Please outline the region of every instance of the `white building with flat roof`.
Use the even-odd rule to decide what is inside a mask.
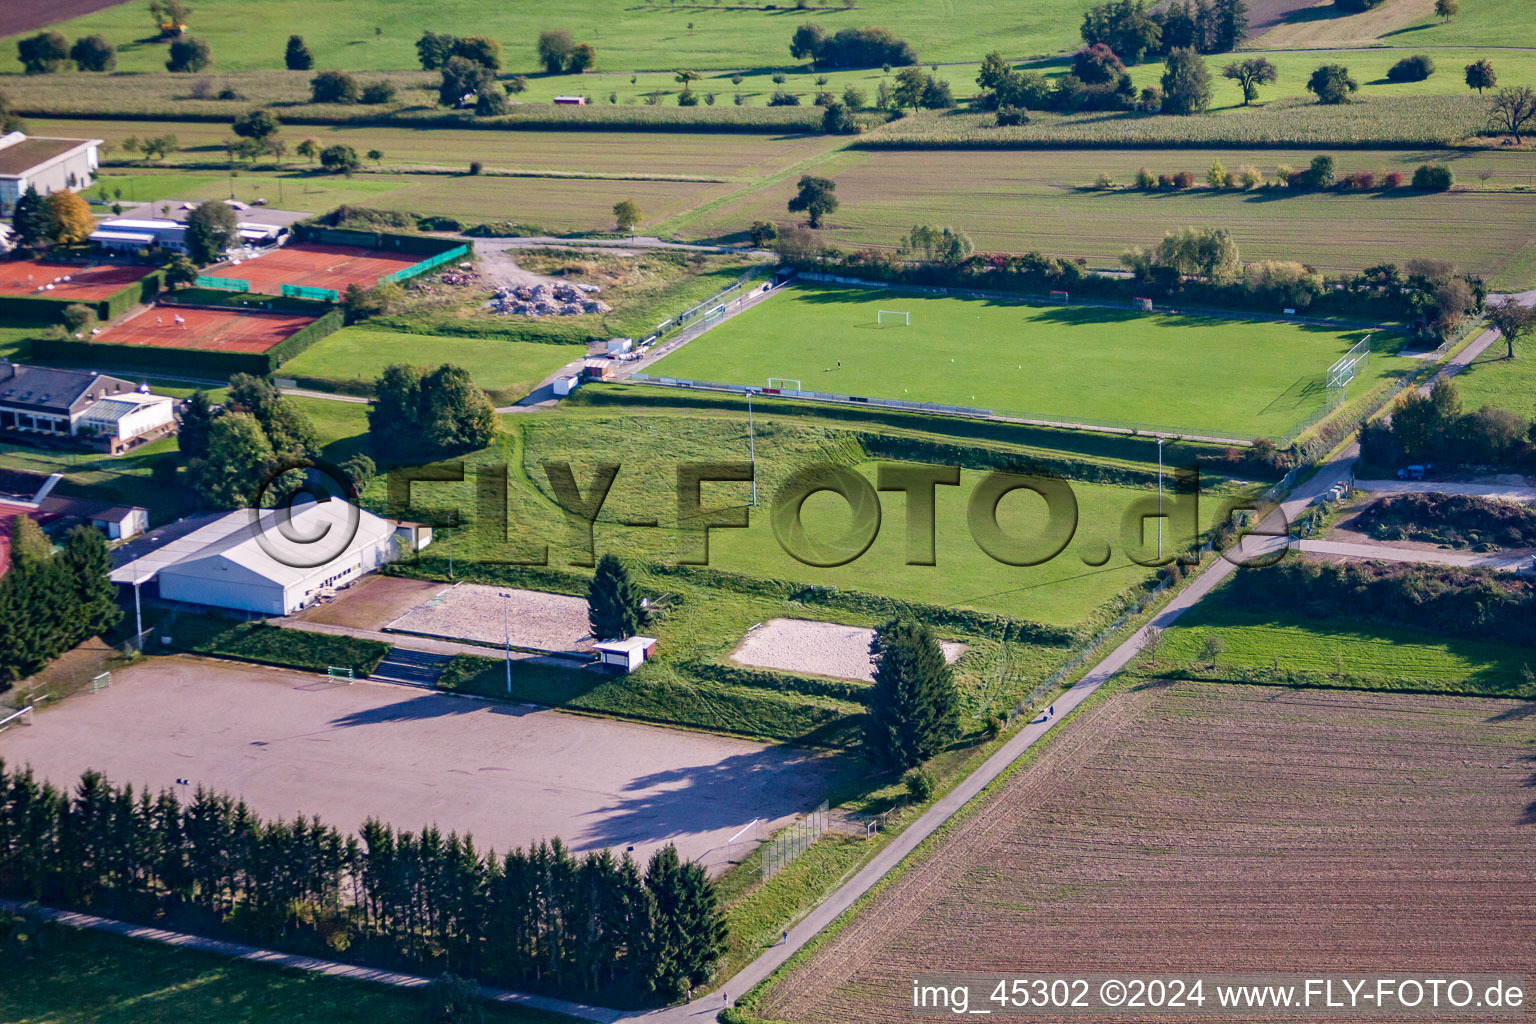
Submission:
[[[78,191],[93,185],[98,165],[98,148],[103,140],[42,137],[30,137],[18,131],[0,136],[0,199],[9,209],[30,186],[42,195],[66,189]]]
[[[321,502],[306,501],[293,507],[289,518],[282,509],[239,510],[218,516],[183,536],[169,530],[164,544],[149,543],[140,555],[111,571],[112,581],[134,587],[155,583],[160,599],[280,616],[290,614],[396,558],[395,525],[337,497]]]

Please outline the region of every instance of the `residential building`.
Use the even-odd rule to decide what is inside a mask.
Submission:
[[[29,366],[0,359],[0,436],[13,441],[70,439],[115,453],[176,431],[174,398],[140,392],[131,381],[92,372]]]

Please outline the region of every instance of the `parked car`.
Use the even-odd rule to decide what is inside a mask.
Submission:
[[[1414,464],[1402,468],[1397,471],[1397,478],[1401,480],[1424,480],[1427,466],[1418,464]]]

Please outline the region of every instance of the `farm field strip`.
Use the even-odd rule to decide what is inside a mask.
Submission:
[[[1082,972],[1304,970],[1324,961],[1341,970],[1434,970],[1451,958],[1464,970],[1530,971],[1536,964],[1526,881],[1536,866],[1530,843],[1526,703],[1174,683],[1131,685],[1082,714],[1043,754],[811,956],[765,992],[758,1015],[797,1022],[898,1021],[910,1016],[910,978],[926,971]]]
[[[1229,169],[1250,162],[1271,174],[1281,162],[1304,167],[1319,150],[1254,151],[1204,150],[1019,151],[919,150],[844,151],[819,172],[835,179],[842,208],[828,218],[826,235],[832,242],[895,248],[914,222],[947,225],[968,232],[980,251],[1032,251],[1086,258],[1096,266],[1113,266],[1129,245],[1154,245],[1166,231],[1191,223],[1230,229],[1245,259],[1298,260],[1333,272],[1355,272],[1392,254],[1400,261],[1419,255],[1451,259],[1462,269],[1487,276],[1495,288],[1529,287],[1531,253],[1536,250],[1536,193],[1483,192],[1417,193],[1295,193],[1280,190],[1155,192],[1095,191],[1089,186],[1101,169],[1122,187],[1131,183],[1138,166],[1169,173],[1187,169],[1199,178],[1217,157]],[[681,221],[682,234],[706,237],[739,228],[753,220],[779,218],[796,185],[786,179]],[[1536,170],[1536,159],[1508,154],[1472,154],[1458,165],[1469,178],[1486,170],[1510,183]],[[1339,171],[1404,169],[1436,154],[1379,151],[1337,151]]]
[[[418,67],[414,45],[423,27],[459,35],[488,35],[501,41],[508,70],[532,72],[537,32],[550,27],[567,28],[578,41],[590,41],[599,53],[598,70],[763,67],[791,65],[786,48],[799,16],[821,22],[830,32],[877,22],[910,42],[924,61],[977,60],[993,46],[1015,56],[1069,51],[1078,44],[1077,28],[1089,0],[1038,0],[1000,21],[986,0],[956,0],[939,6],[918,0],[885,0],[872,6],[829,6],[810,11],[729,6],[638,4],[625,0],[592,0],[577,11],[555,0],[528,0],[513,7],[489,7],[474,0],[395,0],[383,22],[376,7],[354,0],[270,0],[254,25],[244,0],[204,0],[191,23],[191,32],[209,43],[220,69],[233,71],[282,67],[286,35],[301,31],[314,54],[316,68],[337,67],[359,70]],[[58,25],[69,38],[98,31],[119,47],[119,67],[126,71],[163,71],[166,47],[146,38],[151,20],[140,5],[124,4]],[[13,40],[0,40],[0,71],[20,70]],[[573,87],[585,79],[566,76],[559,80]]]
[[[384,152],[384,165],[390,168],[411,165],[460,167],[477,158],[489,168],[609,173],[621,178],[628,173],[720,178],[747,177],[839,145],[843,140],[818,134],[781,136],[762,134],[597,131],[584,133],[521,130],[511,131],[468,129],[293,124],[282,127],[281,136],[288,142],[290,154],[299,140],[311,136],[323,146],[349,144],[362,156],[374,148]],[[102,138],[115,146],[106,159],[135,158],[121,149],[123,139],[175,134],[182,148],[165,162],[168,167],[187,160],[226,162],[223,140],[232,137],[227,123],[173,119],[147,121],[88,118],[28,118],[29,131],[35,134]],[[291,154],[287,159],[292,170],[308,170],[313,165]]]

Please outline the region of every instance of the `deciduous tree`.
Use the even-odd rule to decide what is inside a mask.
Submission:
[[[809,225],[813,228],[821,228],[824,217],[838,210],[840,204],[835,194],[836,184],[830,179],[808,175],[803,175],[799,178],[797,195],[789,200],[787,207],[790,212],[803,212],[807,214]]]
[[[91,234],[95,229],[95,222],[87,202],[72,190],[64,189],[49,194],[45,199],[49,220],[49,237],[52,242],[63,245],[81,245],[88,241]]]
[[[67,39],[60,32],[49,30],[17,41],[17,54],[25,73],[30,75],[52,73],[62,70],[70,57],[70,48]]]
[[[1513,296],[1505,296],[1488,307],[1488,318],[1490,323],[1499,330],[1506,342],[1507,357],[1511,359],[1515,357],[1515,342],[1536,330],[1536,311],[1522,304]]]
[[[1278,79],[1278,71],[1268,59],[1260,57],[1235,61],[1227,64],[1223,71],[1223,77],[1238,82],[1243,94],[1243,105],[1248,105],[1258,96],[1258,86],[1273,84]]]
[[[221,259],[232,243],[238,230],[236,217],[232,208],[221,200],[211,199],[199,204],[188,216],[186,234],[188,253],[192,260],[200,264],[216,262]]]
[[[1349,102],[1350,94],[1357,91],[1359,87],[1358,82],[1351,77],[1347,67],[1339,64],[1329,64],[1318,67],[1309,78],[1307,89],[1316,96],[1320,104],[1335,105]]]
[[[632,200],[625,199],[615,204],[613,210],[617,228],[621,232],[632,232],[633,228],[642,220],[642,213],[640,207]]]
[[[1476,89],[1480,95],[1488,88],[1493,88],[1497,83],[1497,77],[1494,67],[1485,57],[1465,66],[1465,80],[1468,87]]]
[[[110,72],[116,68],[116,50],[101,34],[92,34],[79,38],[70,50],[70,58],[81,72]]]
[[[1490,110],[1492,125],[1498,130],[1512,134],[1516,146],[1522,142],[1522,134],[1536,119],[1536,89],[1527,86],[1502,89],[1496,96]]]
[[[1184,115],[1201,113],[1208,109],[1211,98],[1211,83],[1204,59],[1192,49],[1176,49],[1168,54],[1165,60],[1165,68],[1161,81],[1163,96],[1162,109],[1166,112]]]
[[[175,39],[170,45],[166,69],[172,72],[184,73],[201,71],[211,65],[211,50],[204,40],[193,37]]]

